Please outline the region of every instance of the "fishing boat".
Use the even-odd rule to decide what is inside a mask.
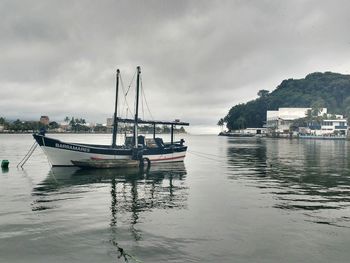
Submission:
[[[174,141],[174,128],[177,126],[188,126],[189,123],[177,120],[173,121],[165,121],[145,120],[139,119],[139,101],[141,68],[137,67],[135,114],[134,118],[132,119],[118,117],[117,113],[118,105],[118,98],[120,71],[117,69],[116,80],[116,94],[113,126],[112,145],[85,144],[81,143],[66,142],[53,138],[47,137],[44,132],[32,134],[37,143],[43,150],[52,166],[74,166],[83,162],[89,161],[90,165],[95,159],[97,164],[104,160],[110,162],[117,159],[124,160],[140,160],[146,157],[151,163],[166,162],[176,162],[183,161],[188,147],[184,145],[184,140]],[[118,127],[118,123],[128,123],[133,125],[133,133],[131,137],[125,136],[125,143],[117,146],[116,141]],[[156,138],[156,125],[166,125],[170,126],[171,138],[171,142],[164,142],[162,138]],[[138,129],[140,124],[144,124],[153,125],[153,138],[148,138],[138,134]]]

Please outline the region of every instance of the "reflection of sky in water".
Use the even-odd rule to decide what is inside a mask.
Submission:
[[[229,171],[229,178],[237,180],[244,180],[249,185],[263,189],[267,193],[272,194],[277,201],[274,205],[275,208],[300,211],[309,216],[312,222],[350,227],[350,163],[348,159],[348,144],[344,141],[285,140],[261,139],[231,139],[228,145],[227,151]]]

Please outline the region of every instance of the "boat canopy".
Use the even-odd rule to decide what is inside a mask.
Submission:
[[[175,121],[165,121],[147,120],[143,120],[139,119],[138,122],[140,124],[151,124],[155,125],[159,124],[164,125],[183,126],[189,126],[189,123],[185,122]],[[136,121],[133,119],[119,118],[118,116],[117,121],[117,122],[128,123],[133,123]]]
[[[144,120],[138,119],[138,124],[152,124],[153,126],[153,138],[155,138],[156,130],[156,128],[155,128],[157,124],[166,125],[171,125],[171,144],[175,143],[174,142],[174,126],[180,125],[183,126],[189,126],[189,123],[185,122],[175,121],[164,121],[148,120]],[[135,123],[135,120],[133,119],[129,119],[117,118],[117,122],[128,123]]]

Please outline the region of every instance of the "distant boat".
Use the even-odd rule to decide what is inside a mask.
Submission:
[[[312,139],[329,140],[346,140],[347,138],[347,136],[345,135],[318,135],[304,134],[300,134],[299,133],[298,138],[303,139]]]
[[[221,132],[220,131],[219,136],[236,137],[254,137],[257,135],[255,134],[248,133],[236,132]]]
[[[188,127],[189,123],[177,121],[150,121],[138,119],[138,111],[140,83],[140,78],[141,72],[140,67],[137,67],[136,96],[136,107],[134,119],[124,119],[117,117],[118,91],[119,85],[120,71],[117,69],[116,84],[116,95],[114,117],[112,143],[111,145],[81,144],[83,143],[64,142],[53,138],[48,137],[43,133],[34,133],[33,137],[43,150],[52,166],[74,166],[73,162],[92,160],[110,160],[115,159],[138,160],[142,158],[148,158],[152,163],[159,162],[176,162],[183,161],[185,157],[187,149],[182,138],[179,142],[174,142],[174,127],[178,125]],[[116,139],[118,124],[119,122],[124,123],[131,123],[134,127],[132,136],[126,137],[124,145],[116,145]],[[171,141],[167,143],[163,142],[162,138],[156,138],[155,134],[156,128],[158,124],[171,126]],[[147,138],[138,135],[138,124],[153,124],[153,138]]]

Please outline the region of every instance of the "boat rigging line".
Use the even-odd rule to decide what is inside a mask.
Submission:
[[[128,86],[128,89],[125,95],[126,96],[127,96],[130,89],[135,78],[137,71],[136,69],[134,73],[134,74]]]
[[[120,76],[121,85],[124,97],[124,102],[123,106],[124,108],[126,104],[127,109],[126,107],[126,113],[129,110],[131,113],[130,107],[127,100],[127,96],[130,89],[131,83],[129,86],[127,91],[125,93],[125,89],[123,79],[121,73]]]
[[[125,110],[125,115],[127,119],[128,117],[128,113],[130,110],[130,115],[131,113],[130,107],[127,100],[127,95],[129,91],[130,87],[130,85],[127,91],[125,91],[124,83],[121,75],[120,73],[120,77],[121,87],[123,92],[124,102],[122,106],[121,112],[121,116],[123,116],[124,112],[124,108]],[[126,128],[127,124],[125,122],[124,124],[124,130],[126,133]]]
[[[127,91],[125,88],[124,82],[121,73],[120,74],[120,82],[123,94],[124,100],[121,109],[120,114],[121,112],[121,116],[125,115],[125,118],[128,118],[129,112],[132,116],[132,111],[129,105],[127,98],[128,95],[131,87],[135,79],[135,77],[137,72],[136,70],[128,86]],[[142,76],[140,76],[140,84],[141,98],[142,96],[141,103],[142,117],[145,118],[145,109],[144,105],[145,105],[148,113],[149,113],[151,120],[155,120],[149,106],[146,95],[142,80]],[[136,107],[135,103],[134,105],[134,109]]]
[[[142,78],[142,76],[140,80],[141,82],[141,94],[145,101],[146,106],[152,120],[154,120],[153,116],[148,105],[148,103],[146,97],[145,91],[143,85]]]
[[[120,75],[120,79],[121,87],[123,92],[124,102],[122,106],[122,110],[120,112],[122,117],[124,113],[124,108],[125,110],[125,115],[127,119],[128,117],[128,113],[132,114],[132,111],[129,105],[127,98],[128,95],[131,87],[134,81],[137,71],[135,71],[131,81],[130,82],[126,91],[124,83],[121,72]]]
[[[143,97],[142,82],[140,79],[141,85],[141,105],[142,115],[142,119],[145,119],[144,112],[144,105],[143,101],[144,101]]]

